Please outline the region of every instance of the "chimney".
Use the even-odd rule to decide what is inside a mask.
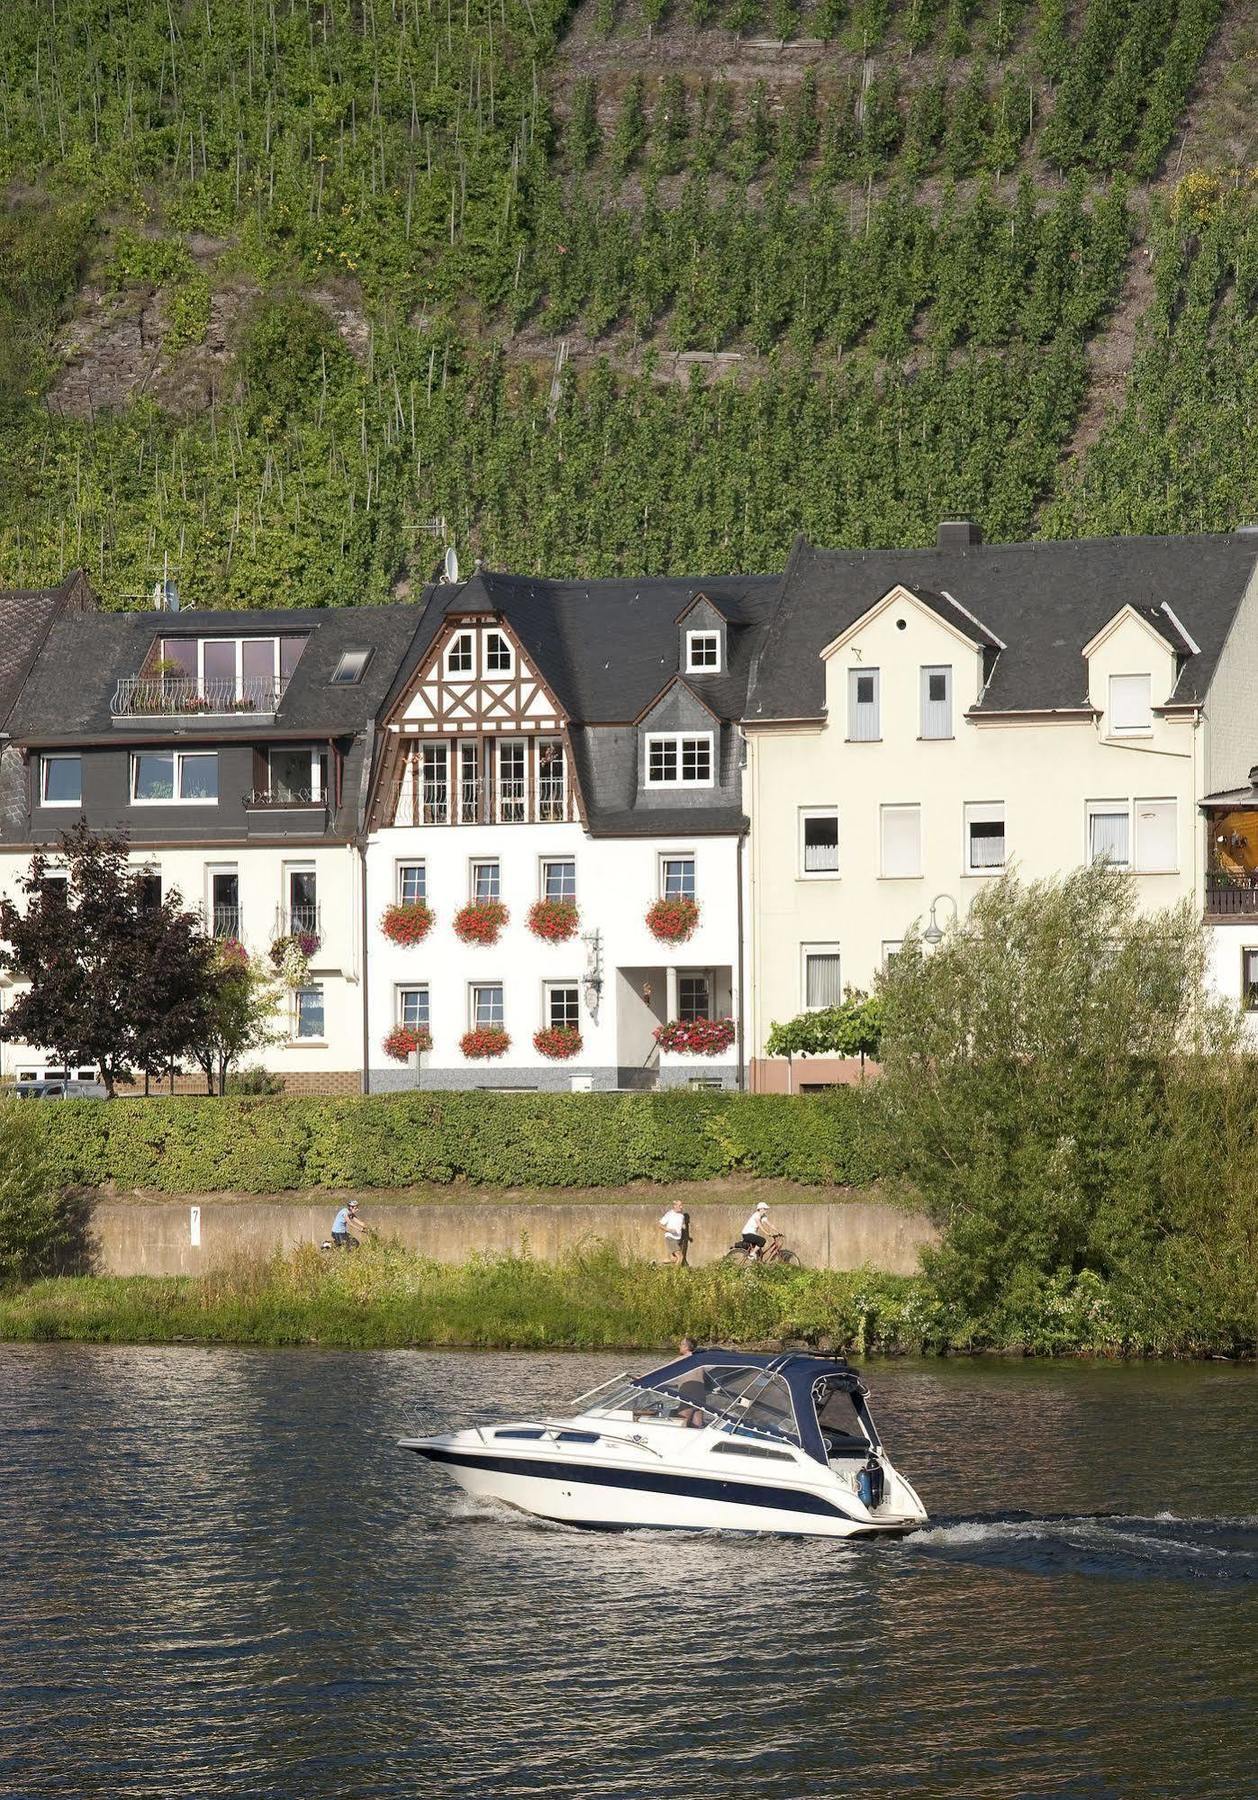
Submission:
[[[972,520],[945,520],[937,526],[937,548],[944,550],[964,549],[981,545],[983,541],[982,527]]]

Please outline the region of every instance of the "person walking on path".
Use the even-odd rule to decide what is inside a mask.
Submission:
[[[664,1243],[670,1262],[686,1267],[690,1234],[689,1214],[672,1204],[658,1222],[664,1233]]]

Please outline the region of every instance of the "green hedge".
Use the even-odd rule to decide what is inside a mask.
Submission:
[[[735,1173],[807,1183],[862,1184],[874,1178],[860,1093],[843,1089],[817,1098],[684,1092],[673,1094],[498,1095],[466,1092],[341,1099],[297,1098],[166,1099],[65,1102],[38,1107],[52,1173],[58,1184],[150,1188],[178,1194],[231,1190],[258,1193],[310,1188],[384,1188],[457,1181],[508,1187],[603,1187],[638,1181],[668,1182],[711,1179]]]

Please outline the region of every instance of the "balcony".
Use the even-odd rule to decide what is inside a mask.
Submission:
[[[1205,899],[1205,915],[1207,919],[1258,919],[1258,874],[1226,873],[1219,871],[1208,871],[1206,876]]]
[[[109,706],[114,723],[148,721],[163,723],[175,718],[182,724],[205,720],[220,728],[224,723],[247,724],[259,718],[268,718],[274,714],[284,693],[284,682],[261,677],[198,679],[194,677],[138,676],[120,679]]]
[[[241,940],[243,932],[242,910],[239,905],[217,904],[207,909],[203,909],[203,917],[211,935],[216,938]]]
[[[529,816],[528,784],[525,778],[507,777],[495,783],[482,781],[480,777],[468,777],[451,782],[441,781],[418,784],[405,780],[399,790],[392,825],[399,826],[493,823],[563,822],[568,816],[566,785],[562,779],[538,781],[535,791],[532,821]]]
[[[286,907],[280,906],[276,911],[274,937],[293,936],[311,937],[322,943],[321,907],[314,903],[293,903]]]

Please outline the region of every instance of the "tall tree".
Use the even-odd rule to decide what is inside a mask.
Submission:
[[[0,1038],[47,1048],[65,1063],[98,1066],[109,1095],[138,1068],[152,1070],[180,1057],[198,1040],[213,993],[213,945],[203,936],[198,918],[184,908],[177,890],[153,905],[142,872],[128,865],[125,837],[93,834],[83,822],[62,837],[63,872],[38,852],[19,886],[26,905],[0,899],[0,956],[17,979],[29,983],[0,1019]]]
[[[250,958],[241,943],[228,939],[216,944],[213,961],[213,991],[193,1051],[207,1078],[207,1093],[224,1094],[228,1072],[247,1053],[278,1041],[277,1010],[283,992],[281,984],[263,962]]]

